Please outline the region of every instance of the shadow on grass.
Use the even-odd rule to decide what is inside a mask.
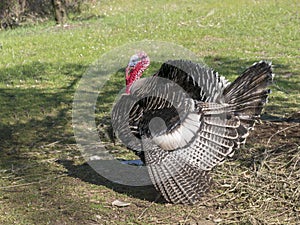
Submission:
[[[7,177],[1,180],[0,184],[1,188],[0,190],[1,196],[5,196],[9,201],[2,202],[8,207],[14,209],[15,213],[20,213],[20,220],[29,220],[28,224],[39,223],[43,219],[55,220],[56,218],[63,217],[63,213],[57,209],[58,205],[51,203],[64,204],[72,202],[78,204],[83,201],[76,199],[70,200],[70,193],[65,192],[65,198],[59,192],[61,184],[53,187],[51,183],[61,172],[58,168],[51,163],[51,158],[66,157],[71,151],[64,152],[62,148],[66,145],[75,143],[71,123],[71,113],[74,89],[86,68],[82,65],[73,64],[59,65],[35,62],[33,63],[9,68],[5,68],[0,70],[2,85],[0,89],[0,105],[1,109],[0,114],[0,171],[1,177]],[[46,208],[54,218],[41,218],[42,211],[36,210],[40,208]],[[59,191],[45,196],[41,190],[41,186],[48,190],[56,189]],[[54,76],[66,81],[65,85],[60,82],[55,83]],[[49,182],[40,183],[40,181],[49,179]],[[50,87],[47,89],[48,81],[50,82]],[[24,81],[21,83],[17,80],[19,79]],[[59,143],[59,146],[52,143]],[[32,204],[34,207],[27,207]],[[38,83],[34,82],[38,79]]]
[[[86,163],[79,165],[74,165],[74,162],[70,160],[58,160],[57,162],[65,167],[68,171],[68,175],[75,178],[79,178],[81,180],[92,184],[104,186],[120,193],[136,198],[149,201],[155,201],[160,194],[156,190],[153,185],[141,186],[131,186],[119,184],[111,181],[98,174],[98,173]],[[164,199],[159,197],[158,203],[165,203]]]
[[[59,69],[59,76],[67,77],[69,83],[64,88],[60,83],[50,88],[43,88],[41,83],[41,88],[35,87],[30,83],[38,78],[40,82],[51,79],[51,75],[48,70],[59,67],[59,65],[45,64],[35,62],[31,64],[19,66],[12,68],[3,69],[0,73],[3,74],[2,81],[13,85],[16,81],[16,76],[21,76],[25,83],[20,86],[10,86],[6,88],[0,88],[1,120],[0,127],[2,140],[0,146],[3,149],[9,148],[13,146],[32,147],[36,144],[44,144],[66,139],[64,134],[70,137],[70,127],[66,126],[71,120],[70,112],[72,107],[74,89],[82,74],[85,70],[85,66],[74,64],[67,64]]]

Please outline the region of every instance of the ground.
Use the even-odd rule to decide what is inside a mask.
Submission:
[[[196,1],[129,1],[101,1],[83,12],[83,16],[72,21],[65,27],[56,27],[53,23],[38,24],[9,31],[0,31],[1,56],[0,65],[0,175],[0,224],[202,224],[299,224],[300,199],[299,98],[299,28],[298,1],[237,1],[235,5],[230,1],[211,1],[204,3]],[[86,163],[75,141],[72,123],[72,108],[74,93],[82,76],[101,55],[129,42],[150,39],[176,43],[194,52],[198,58],[227,78],[231,80],[254,62],[263,59],[273,61],[275,78],[270,97],[261,119],[249,137],[245,146],[238,150],[232,158],[213,170],[212,175],[214,182],[210,191],[198,205],[192,206],[170,204],[161,199],[153,187],[128,187],[114,183],[100,176]],[[117,141],[113,143],[107,135],[110,118],[110,110],[116,95],[124,85],[124,74],[121,68],[106,84],[99,96],[95,113],[99,134],[103,138],[105,147],[118,157],[129,158],[133,155]],[[117,199],[130,204],[126,207],[118,207],[111,204]],[[146,74],[150,76],[160,65],[154,63]]]

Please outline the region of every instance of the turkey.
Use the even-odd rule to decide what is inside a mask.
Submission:
[[[268,86],[273,82],[272,64],[263,60],[254,64],[247,69],[232,83],[220,76],[213,70],[203,65],[186,60],[171,60],[163,63],[159,71],[149,78],[140,78],[150,64],[150,60],[145,52],[139,52],[131,57],[126,70],[126,92],[122,94],[112,110],[112,125],[117,135],[127,147],[136,153],[147,167],[152,183],[167,201],[174,203],[189,204],[194,204],[199,201],[204,194],[209,189],[211,182],[209,171],[234,154],[234,150],[244,143],[255,122],[259,117],[270,93]]]

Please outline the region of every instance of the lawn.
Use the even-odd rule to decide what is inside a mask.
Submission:
[[[49,22],[33,26],[29,25],[11,30],[0,31],[0,128],[0,224],[197,224],[297,224],[300,220],[300,128],[299,121],[300,99],[300,59],[299,55],[300,33],[299,1],[196,1],[180,1],[102,0],[94,3],[94,7],[85,8],[81,16],[74,16],[67,27],[58,27]],[[238,151],[235,156],[213,171],[214,184],[201,203],[194,206],[172,205],[160,199],[155,202],[157,194],[153,187],[130,187],[113,183],[94,172],[82,156],[75,140],[72,124],[72,110],[74,94],[82,77],[103,55],[121,46],[143,40],[172,42],[192,51],[197,57],[194,61],[202,61],[231,80],[254,62],[262,59],[273,61],[275,77],[269,101],[261,120],[249,138],[246,146]],[[96,111],[96,122],[105,147],[118,157],[127,158],[133,156],[117,141],[114,145],[107,135],[110,111],[116,95],[124,86],[123,66],[118,72],[112,74],[99,96]],[[132,204],[122,209],[111,205],[117,199]],[[159,68],[159,63],[154,63],[148,72],[148,76]]]

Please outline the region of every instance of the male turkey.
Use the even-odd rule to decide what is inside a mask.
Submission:
[[[175,203],[195,204],[208,189],[210,185],[209,171],[217,165],[223,162],[226,157],[233,155],[235,149],[244,143],[257,118],[259,118],[270,91],[267,87],[272,82],[273,78],[271,63],[263,61],[254,64],[243,72],[234,82],[230,83],[213,70],[202,65],[185,60],[166,61],[152,77],[140,79],[144,70],[149,66],[150,60],[146,53],[141,52],[132,56],[126,70],[126,93],[122,94],[112,111],[112,124],[119,138],[140,157],[148,169],[150,177],[154,185],[167,201]]]

